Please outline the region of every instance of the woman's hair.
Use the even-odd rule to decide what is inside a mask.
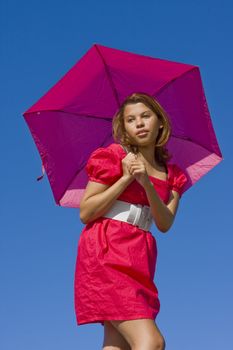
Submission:
[[[155,142],[155,158],[158,163],[164,165],[167,161],[171,159],[172,155],[170,154],[165,146],[168,141],[172,131],[171,126],[168,115],[159,103],[151,96],[145,93],[133,93],[126,98],[119,109],[113,117],[112,130],[113,137],[115,141],[128,148],[132,152],[136,154],[139,150],[137,145],[134,144],[133,145],[126,132],[124,124],[124,112],[126,105],[131,104],[135,104],[139,102],[145,104],[148,108],[154,112],[162,123],[163,127],[159,129],[158,135]]]

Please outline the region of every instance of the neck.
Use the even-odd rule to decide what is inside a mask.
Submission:
[[[143,147],[138,146],[138,149],[140,153],[141,153],[143,157],[146,161],[148,163],[152,166],[155,166],[156,164],[154,153],[154,145],[149,145],[144,147],[142,146]]]

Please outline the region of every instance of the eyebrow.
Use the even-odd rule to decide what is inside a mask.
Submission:
[[[126,116],[124,117],[126,118],[133,117],[135,116],[130,114]],[[143,112],[140,114],[142,115],[146,113],[150,112],[150,110],[147,110]]]

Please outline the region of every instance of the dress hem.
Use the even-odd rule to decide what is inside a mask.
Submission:
[[[79,326],[90,323],[101,323],[102,326],[104,326],[104,321],[114,320],[117,321],[123,321],[141,319],[150,319],[155,320],[157,316],[157,313],[155,316],[143,315],[134,315],[122,318],[123,317],[110,316],[106,316],[94,318],[92,320],[84,319],[80,321],[80,320],[77,321],[77,325]]]

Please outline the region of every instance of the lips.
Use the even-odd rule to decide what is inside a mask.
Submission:
[[[146,130],[141,130],[137,132],[136,135],[138,135],[143,134],[149,132]]]

